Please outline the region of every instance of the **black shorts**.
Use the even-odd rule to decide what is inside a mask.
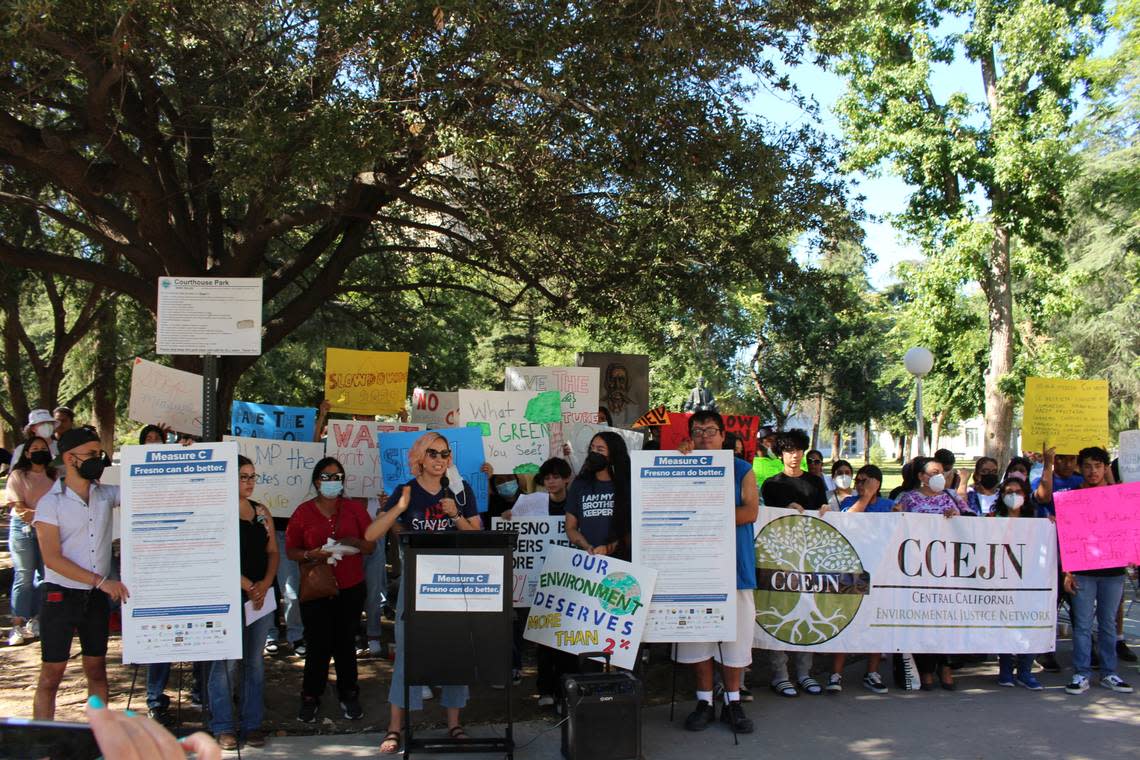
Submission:
[[[41,661],[51,663],[66,662],[70,656],[71,644],[75,634],[79,636],[83,656],[100,657],[106,656],[109,630],[109,597],[101,590],[92,591],[72,589],[49,583],[43,583],[39,590],[43,594],[40,614]]]

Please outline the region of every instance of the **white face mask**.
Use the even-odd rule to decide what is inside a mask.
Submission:
[[[41,423],[34,428],[35,433],[40,437],[47,439],[53,435],[55,430],[55,425],[52,423]]]
[[[1006,507],[1010,509],[1018,509],[1024,504],[1024,497],[1017,493],[1010,492],[1006,494],[1001,498]]]
[[[928,483],[928,488],[935,492],[940,492],[944,490],[946,485],[946,477],[940,473],[930,476]]]
[[[843,490],[847,490],[851,488],[853,483],[853,476],[844,474],[846,475],[837,475],[834,480],[836,487]]]

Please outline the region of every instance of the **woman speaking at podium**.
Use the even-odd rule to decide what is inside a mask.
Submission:
[[[428,531],[476,531],[482,528],[478,513],[475,495],[469,484],[464,482],[460,493],[453,493],[451,486],[459,484],[444,483],[444,478],[453,459],[448,440],[436,432],[428,432],[419,438],[409,451],[410,471],[415,477],[388,498],[377,517],[367,529],[364,537],[371,542],[393,530]],[[395,634],[396,653],[389,695],[390,709],[389,729],[380,746],[381,753],[394,754],[400,749],[405,708],[422,709],[421,686],[413,686],[409,691],[410,706],[404,704],[403,652],[405,596],[400,594],[397,602]],[[468,696],[468,686],[443,686],[440,703],[446,708],[449,734],[451,738],[464,739],[466,735],[459,720],[460,709],[465,706]]]

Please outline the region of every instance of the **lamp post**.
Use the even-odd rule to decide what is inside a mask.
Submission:
[[[921,347],[914,347],[907,351],[904,357],[904,365],[908,372],[916,377],[916,415],[917,437],[917,456],[924,456],[924,427],[922,405],[922,378],[930,372],[933,366],[934,357],[928,349]]]

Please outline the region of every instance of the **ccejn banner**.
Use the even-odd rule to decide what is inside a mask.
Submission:
[[[1053,651],[1056,627],[1057,538],[1052,522],[1038,519],[951,517],[917,514],[826,513],[824,517],[761,506],[756,539],[757,573],[755,647],[769,649],[830,652],[1029,653]]]

